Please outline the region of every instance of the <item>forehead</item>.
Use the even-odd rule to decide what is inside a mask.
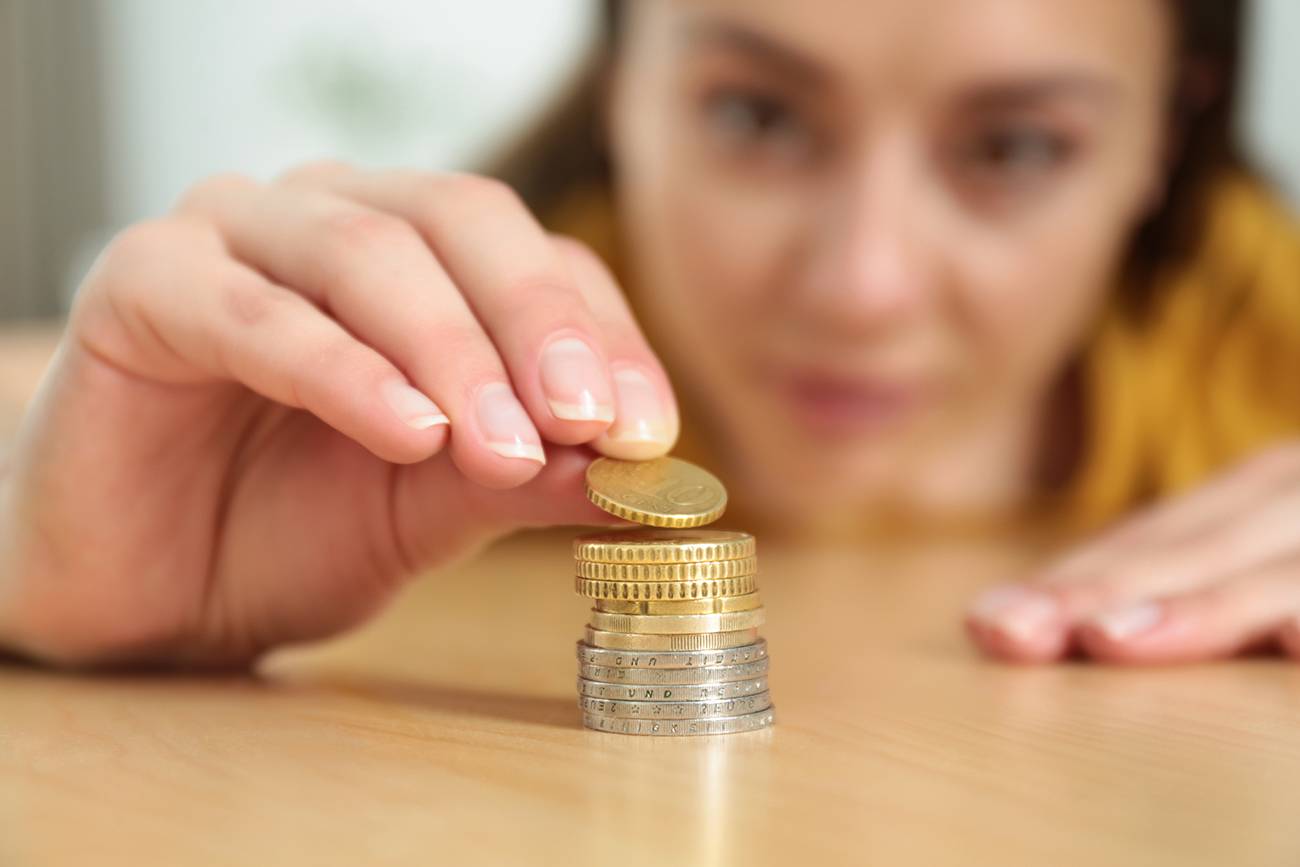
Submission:
[[[1167,0],[799,0],[642,0],[637,5],[669,31],[679,45],[745,48],[743,41],[729,40],[727,34],[758,35],[814,63],[831,79],[846,85],[869,82],[896,89],[974,77],[995,79],[1063,71],[1112,77],[1145,76],[1163,67],[1168,37]]]

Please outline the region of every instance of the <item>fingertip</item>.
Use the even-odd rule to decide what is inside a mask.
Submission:
[[[1045,631],[1030,635],[1020,635],[983,622],[973,617],[968,617],[965,622],[967,633],[971,640],[985,655],[1002,662],[1022,664],[1041,664],[1056,661],[1065,655],[1067,641],[1063,633]]]
[[[603,455],[620,460],[637,461],[651,460],[669,454],[675,442],[666,440],[651,438],[638,438],[634,436],[615,437],[603,433],[592,443],[593,447]]]
[[[624,365],[616,367],[613,374],[616,403],[616,414],[613,422],[605,432],[595,440],[592,446],[604,455],[625,460],[647,460],[665,455],[675,446],[681,423],[665,379],[656,384],[657,376],[650,373],[640,365]]]

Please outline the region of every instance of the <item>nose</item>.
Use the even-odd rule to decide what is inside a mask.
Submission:
[[[924,186],[919,165],[904,140],[877,142],[850,165],[846,165],[822,193],[825,202],[807,261],[804,302],[835,322],[838,328],[862,332],[897,326],[922,311],[932,296],[932,278],[937,247],[925,239]]]

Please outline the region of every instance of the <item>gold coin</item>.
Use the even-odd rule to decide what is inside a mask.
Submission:
[[[595,610],[591,612],[589,625],[593,628],[605,631],[644,634],[674,634],[732,632],[761,626],[765,621],[765,610],[761,607],[747,611],[701,614],[620,614]]]
[[[721,579],[673,582],[655,581],[622,581],[591,579],[580,576],[575,577],[575,590],[580,595],[595,599],[646,600],[699,599],[741,596],[755,592],[757,588],[757,575],[747,575]]]
[[[748,533],[705,529],[688,529],[672,530],[647,528],[643,529],[585,535],[575,540],[573,551],[576,559],[593,562],[614,563],[667,563],[729,560],[754,557],[756,549],[754,537]]]
[[[595,603],[595,610],[612,613],[651,615],[676,614],[703,614],[745,611],[756,609],[762,605],[760,595],[756,592],[735,597],[720,597],[697,599],[651,600],[628,600],[598,599]]]
[[[647,461],[622,461],[604,457],[591,462],[586,471],[587,497],[600,508],[623,519],[652,526],[678,528],[695,527],[710,523],[723,514],[727,500],[725,488],[715,476],[692,464],[672,457],[663,457]]]
[[[730,632],[719,632],[695,634],[637,634],[606,631],[587,626],[585,630],[585,643],[597,648],[650,651],[681,651],[720,650],[755,643],[758,639],[758,629],[754,628]]]
[[[675,563],[649,563],[641,564],[577,562],[577,574],[583,577],[600,580],[657,582],[677,582],[699,580],[714,580],[756,574],[758,562],[754,556],[741,559],[703,562]]]

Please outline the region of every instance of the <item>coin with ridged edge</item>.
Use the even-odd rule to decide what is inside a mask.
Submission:
[[[730,632],[720,632],[696,634],[631,634],[600,630],[587,626],[585,630],[585,642],[596,647],[627,650],[653,650],[672,651],[717,650],[754,643],[758,639],[757,628]]]
[[[734,597],[718,597],[699,599],[651,600],[619,600],[599,599],[595,600],[595,610],[612,613],[650,615],[671,614],[699,614],[722,613],[753,610],[762,606],[761,595],[756,592]]]
[[[767,639],[760,638],[754,643],[726,649],[714,650],[669,652],[665,651],[633,651],[597,648],[579,641],[576,645],[576,655],[580,664],[614,668],[637,669],[694,669],[704,667],[722,667],[767,660]]]
[[[636,523],[658,527],[681,528],[698,527],[712,522],[724,513],[727,501],[726,489],[718,479],[698,466],[676,458],[664,457],[646,461],[624,461],[603,457],[591,462],[586,471],[587,497],[602,510]]]
[[[756,694],[727,699],[698,701],[625,701],[579,696],[579,706],[586,714],[606,716],[669,719],[691,719],[715,716],[731,716],[764,710],[771,706],[770,693],[765,691]]]
[[[593,610],[590,614],[590,626],[596,629],[614,632],[641,634],[673,634],[730,632],[759,627],[765,623],[765,610],[761,607],[748,611],[708,614],[621,614]]]
[[[627,735],[654,736],[698,736],[732,734],[761,730],[771,727],[775,721],[775,708],[770,706],[764,710],[744,715],[686,720],[677,720],[611,717],[584,713],[582,719],[584,727],[594,730]]]
[[[695,599],[746,595],[755,592],[757,585],[757,575],[747,575],[733,578],[682,582],[656,582],[612,581],[575,577],[575,590],[579,595],[599,599],[651,600]]]
[[[769,660],[765,658],[751,662],[696,668],[627,668],[582,664],[578,665],[578,673],[581,678],[608,683],[652,685],[723,683],[751,679],[765,675],[769,669]]]
[[[592,534],[580,537],[574,541],[573,552],[575,559],[595,562],[632,564],[694,562],[741,559],[755,556],[756,546],[754,537],[748,533],[707,529],[682,529],[678,530],[646,528],[619,532]]]
[[[757,560],[754,556],[733,560],[679,563],[638,564],[604,563],[585,561],[576,561],[576,575],[597,580],[659,582],[677,582],[697,580],[711,580],[757,574]]]
[[[761,676],[756,678],[720,683],[692,684],[663,684],[659,685],[605,682],[579,678],[577,682],[579,695],[614,700],[663,701],[694,701],[723,700],[757,694],[768,691],[767,677]]]

